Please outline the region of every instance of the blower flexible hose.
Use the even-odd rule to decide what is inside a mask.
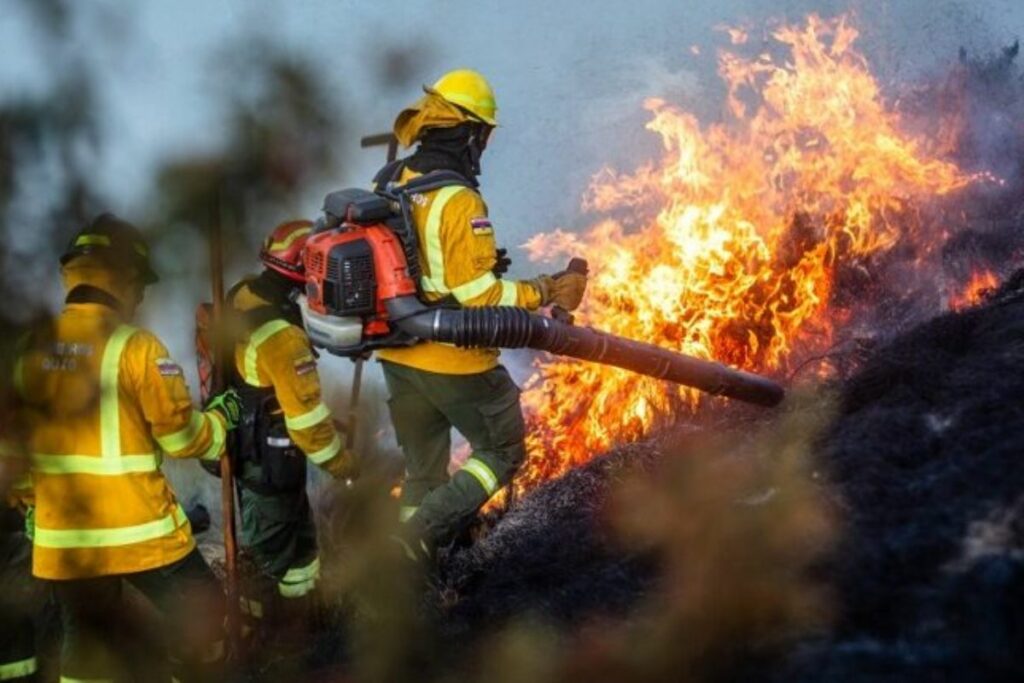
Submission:
[[[696,388],[708,393],[768,407],[777,405],[784,397],[785,391],[779,384],[758,375],[729,368],[719,363],[686,356],[646,343],[625,339],[588,328],[571,325],[514,307],[488,307],[453,309],[427,307],[414,296],[404,296],[385,301],[389,316],[395,326],[410,335],[421,339],[450,343],[460,347],[504,348],[532,348],[583,360],[614,366],[652,377]]]

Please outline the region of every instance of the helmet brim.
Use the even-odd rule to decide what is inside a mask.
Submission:
[[[438,97],[455,107],[461,112],[470,120],[476,121],[494,127],[498,126],[497,117],[496,119],[497,109],[494,116],[488,116],[471,110],[457,102],[453,101],[431,86],[423,84],[423,91],[427,94]]]

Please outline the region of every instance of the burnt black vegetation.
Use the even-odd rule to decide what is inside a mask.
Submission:
[[[624,446],[534,490],[508,512],[487,536],[472,546],[452,552],[442,570],[442,601],[447,598],[445,624],[452,639],[496,628],[511,618],[533,612],[566,626],[594,616],[623,616],[654,580],[654,568],[649,558],[625,552],[612,538],[602,516],[611,488],[625,474],[653,465],[662,455],[653,442]]]
[[[881,346],[855,375],[842,384],[837,415],[821,440],[819,464],[840,510],[837,543],[815,570],[833,588],[835,616],[830,630],[793,645],[763,679],[822,681],[941,680],[1019,680],[1024,670],[1024,466],[1024,272],[1020,270],[981,306],[940,316]],[[448,556],[438,597],[443,604],[442,622],[453,644],[495,629],[516,615],[533,614],[564,626],[577,626],[598,618],[625,617],[656,584],[653,559],[624,551],[607,532],[601,518],[613,483],[636,468],[648,469],[663,456],[656,440],[621,448],[538,489],[511,509],[482,542]]]
[[[838,588],[839,615],[833,637],[811,649],[797,668],[806,680],[935,680],[1018,680],[1024,672],[1024,556],[1024,471],[1020,459],[1024,449],[1024,271],[1018,271],[982,306],[936,318],[887,345],[844,387],[841,411],[823,449],[829,477],[843,498],[845,518],[842,538],[826,569]]]

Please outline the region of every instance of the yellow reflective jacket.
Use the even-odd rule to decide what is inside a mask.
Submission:
[[[235,347],[235,361],[238,374],[247,385],[258,387],[273,387],[275,395],[283,413],[286,427],[294,444],[305,453],[308,459],[336,477],[345,477],[354,474],[354,462],[351,454],[346,451],[335,427],[331,413],[323,402],[319,375],[309,339],[303,329],[282,319],[275,319],[265,323],[248,333],[246,339]],[[244,312],[268,305],[270,303],[256,294],[244,283],[233,296],[231,304],[236,311]]]
[[[491,272],[496,264],[496,242],[486,205],[477,191],[469,187],[449,186],[426,193],[411,195],[411,208],[419,240],[421,268],[424,274],[420,285],[428,299],[436,301],[453,296],[463,307],[514,306],[533,310],[541,305],[541,293],[530,282],[499,279]],[[498,349],[464,349],[441,343],[425,342],[411,347],[379,350],[377,354],[379,359],[442,374],[473,374],[487,371],[496,366],[499,353]],[[420,174],[405,168],[399,182],[407,182]]]
[[[31,463],[30,470],[35,506],[33,573],[39,578],[61,580],[139,572],[172,564],[195,547],[188,520],[160,469],[162,457],[218,459],[223,451],[226,427],[218,414],[195,411],[181,370],[155,335],[122,322],[114,309],[95,303],[71,303],[54,321],[51,329],[33,334],[14,371]]]

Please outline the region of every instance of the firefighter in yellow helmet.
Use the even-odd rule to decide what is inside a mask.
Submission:
[[[409,532],[405,540],[408,552],[426,556],[458,535],[474,518],[479,508],[514,475],[525,456],[525,430],[518,388],[498,361],[498,349],[469,349],[429,342],[413,346],[378,351],[390,395],[390,414],[406,460],[406,475],[401,494],[401,514]],[[553,304],[572,311],[581,303],[587,276],[570,271],[519,282],[502,277],[509,262],[496,247],[495,231],[478,188],[481,156],[497,123],[497,105],[490,85],[477,71],[456,70],[441,77],[419,100],[398,115],[393,132],[404,147],[419,143],[414,153],[385,167],[374,180],[378,188],[395,187],[432,178],[452,178],[452,183],[420,193],[411,190],[411,212],[419,243],[422,273],[421,292],[429,301],[458,306],[512,306],[534,309]],[[469,441],[473,454],[452,477],[448,475],[452,426]]]
[[[240,406],[236,396],[220,395],[206,412],[194,410],[181,368],[154,334],[130,324],[147,286],[157,280],[149,261],[147,246],[138,229],[110,214],[102,214],[75,236],[61,259],[61,275],[67,292],[64,309],[44,328],[32,330],[15,367],[15,383],[30,462],[31,494],[35,506],[32,563],[34,576],[49,581],[60,604],[64,639],[61,656],[61,680],[111,679],[118,677],[170,681],[172,673],[182,680],[212,673],[223,652],[219,585],[197,550],[186,515],[159,467],[164,457],[217,460],[223,452],[226,434],[236,424]],[[140,591],[163,613],[166,622],[156,629],[139,621],[137,608],[130,609],[123,597],[126,582]]]
[[[312,222],[299,220],[279,224],[266,239],[260,253],[264,271],[235,285],[228,295],[237,339],[231,383],[237,390],[243,404],[241,424],[237,433],[241,514],[241,544],[254,558],[261,576],[244,590],[242,609],[253,621],[270,620],[262,634],[275,636],[281,644],[301,639],[315,587],[321,575],[315,526],[306,490],[307,460],[340,480],[355,477],[358,463],[346,447],[323,400],[315,354],[302,325],[301,314],[293,297],[304,285],[303,248],[312,231]]]

